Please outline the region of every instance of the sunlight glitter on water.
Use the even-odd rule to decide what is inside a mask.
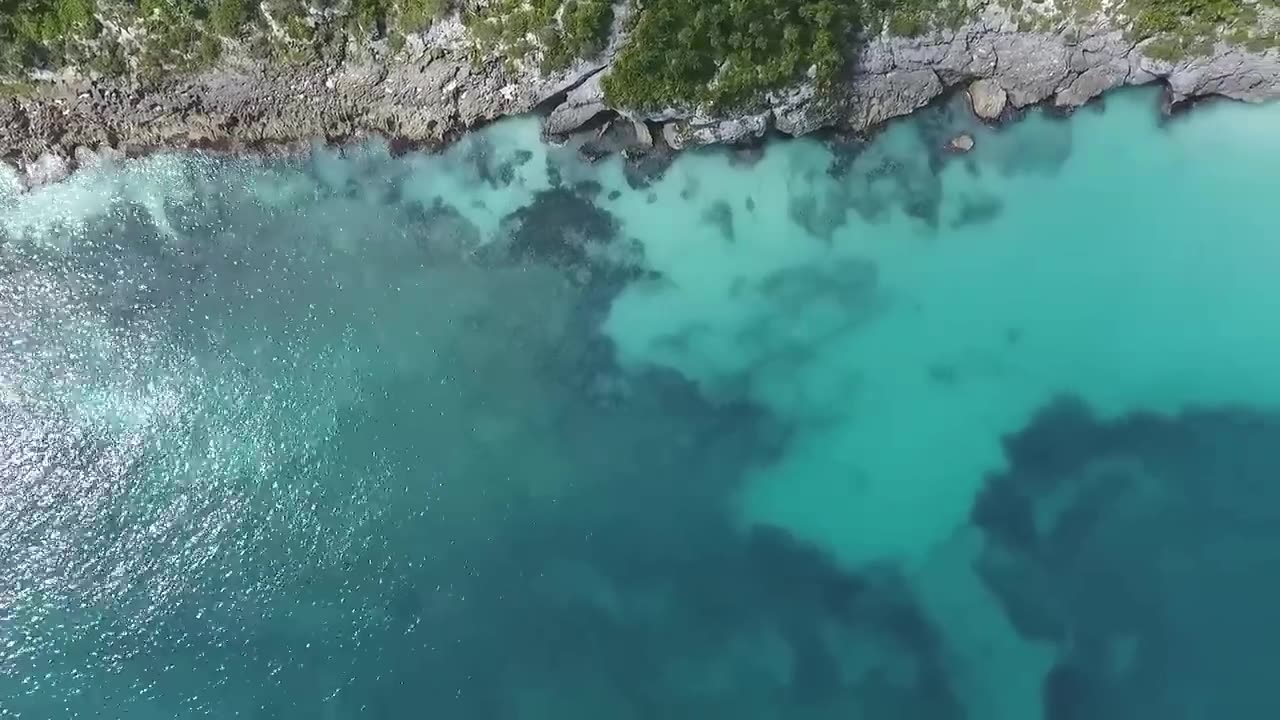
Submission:
[[[0,632],[0,717],[327,717],[629,717],[1081,718],[1134,717],[1136,697],[1160,695],[1164,715],[1198,719],[1181,687],[1152,691],[1150,677],[1200,669],[1160,648],[1196,646],[1198,614],[1168,600],[1187,636],[1131,615],[1119,594],[1059,608],[1054,595],[1099,593],[1085,581],[1124,557],[1131,576],[1160,571],[1150,548],[1170,545],[1168,527],[1219,523],[1230,497],[1187,517],[1188,466],[1240,483],[1266,471],[1269,418],[1279,399],[1278,250],[1268,211],[1277,181],[1261,128],[1280,122],[1279,108],[1214,105],[1161,125],[1150,94],[1138,91],[1061,121],[1036,114],[1000,131],[978,127],[955,105],[892,126],[856,154],[811,140],[770,143],[757,161],[720,150],[688,153],[650,182],[627,176],[619,159],[586,166],[569,149],[542,145],[533,119],[501,123],[438,155],[393,158],[377,144],[271,163],[164,156],[90,172],[34,194],[0,193],[0,417],[9,430],[0,449],[0,575]],[[1060,567],[1136,507],[1134,547]],[[1114,480],[1103,493],[1080,467],[1130,467],[1109,454],[1143,458],[1145,479]],[[1183,426],[1203,437],[1205,457],[1164,458]],[[1190,554],[1147,584],[1195,582],[1201,559]],[[1262,712],[1264,684],[1238,680],[1231,707]],[[1075,396],[1099,415],[1040,416],[1061,394]],[[978,139],[973,154],[948,156],[940,148],[961,128]],[[1255,416],[1180,415],[1187,407],[1232,407]],[[1256,465],[1221,470],[1210,459],[1245,453]]]

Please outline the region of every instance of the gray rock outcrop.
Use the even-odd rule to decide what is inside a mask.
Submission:
[[[544,131],[552,135],[560,135],[569,133],[581,127],[600,114],[608,111],[601,82],[602,74],[598,72],[589,77],[580,85],[569,92],[563,101],[554,108],[545,120]]]
[[[1254,52],[1220,43],[1207,57],[1186,59],[1173,63],[1152,59],[1120,30],[1109,27],[1103,18],[1094,18],[1056,33],[1021,32],[1008,11],[990,5],[976,20],[956,30],[913,38],[877,37],[866,42],[835,102],[820,103],[808,85],[768,97],[769,107],[756,115],[766,121],[760,133],[772,129],[788,134],[802,134],[823,126],[837,126],[855,133],[915,111],[953,86],[967,85],[978,117],[998,119],[1008,105],[1018,109],[1046,101],[1065,109],[1076,108],[1112,88],[1165,81],[1171,104],[1211,94],[1253,103],[1280,97],[1280,51]],[[740,139],[740,117],[715,118],[701,117],[693,120],[698,131],[684,134],[687,143]]]
[[[56,180],[85,159],[103,154],[135,154],[157,148],[193,146],[228,151],[259,151],[266,147],[304,148],[312,137],[338,141],[373,133],[424,146],[437,146],[472,128],[504,116],[548,108],[547,134],[568,134],[601,113],[613,110],[635,122],[665,122],[661,137],[672,147],[748,141],[772,131],[798,136],[829,125],[856,133],[913,112],[952,87],[967,86],[976,115],[994,120],[1009,106],[1017,108],[1044,102],[1072,109],[1115,87],[1165,81],[1171,105],[1196,96],[1219,95],[1249,102],[1280,97],[1280,51],[1253,52],[1221,43],[1208,56],[1171,63],[1154,59],[1099,17],[1050,34],[1019,31],[1009,12],[993,5],[961,28],[914,38],[878,37],[864,41],[850,72],[832,93],[819,93],[810,79],[769,95],[749,112],[721,115],[698,108],[668,108],[656,113],[608,106],[601,83],[624,40],[628,5],[620,2],[610,42],[600,57],[551,74],[494,59],[477,64],[459,19],[440,22],[392,55],[383,44],[338,62],[285,65],[242,59],[149,89],[122,81],[97,80],[69,74],[43,84],[34,96],[0,100],[0,154],[18,166],[29,186]]]
[[[1007,105],[1007,93],[995,79],[983,78],[970,83],[967,92],[973,112],[978,118],[989,121],[999,120]]]

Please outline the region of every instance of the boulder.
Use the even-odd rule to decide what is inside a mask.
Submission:
[[[973,149],[975,142],[973,137],[968,134],[960,134],[951,139],[946,147],[953,152],[960,153],[966,153]]]
[[[646,123],[642,120],[633,120],[632,122],[637,146],[645,149],[652,148],[654,143],[654,139],[650,130]]]
[[[568,93],[563,102],[552,111],[545,122],[544,130],[549,135],[556,136],[568,134],[580,128],[599,114],[610,110],[605,104],[600,74],[596,74]]]
[[[978,118],[988,121],[993,121],[999,118],[1004,111],[1007,104],[1008,97],[1006,91],[993,79],[979,79],[970,84],[967,91],[973,112]]]
[[[665,123],[662,127],[661,133],[664,141],[667,147],[674,150],[682,149],[685,145],[687,136],[683,130],[679,122],[674,121]]]

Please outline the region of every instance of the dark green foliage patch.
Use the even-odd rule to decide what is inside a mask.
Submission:
[[[386,39],[392,52],[398,52],[411,33],[419,32],[450,11],[460,10],[483,58],[496,53],[512,63],[537,59],[545,70],[558,70],[603,51],[615,18],[613,0],[0,0],[0,83],[25,88],[31,69],[57,69],[74,63],[107,76],[133,72],[156,78],[213,64],[227,47],[239,48],[253,57],[285,62],[332,56],[346,43]],[[874,35],[916,36],[945,28],[956,28],[989,1],[999,1],[1018,12],[1025,0],[626,0],[632,3],[628,38],[603,83],[611,103],[640,109],[700,105],[722,110],[745,109],[806,76],[823,88],[835,87],[859,40]],[[1280,0],[1127,0],[1110,12],[1153,57],[1175,60],[1209,51],[1219,39],[1257,51],[1280,46],[1280,27],[1259,19],[1280,13]],[[141,47],[102,28],[109,17],[109,25],[142,26],[145,38]],[[1099,0],[1063,0],[1079,18],[1099,11]]]
[[[1145,48],[1147,54],[1158,59],[1172,61],[1208,54],[1219,40],[1243,46],[1256,52],[1276,46],[1276,33],[1260,26],[1257,7],[1268,3],[1250,3],[1243,0],[1127,0],[1123,12],[1129,19],[1129,34],[1136,40],[1151,40]]]
[[[812,69],[819,80],[834,80],[842,64],[842,47],[858,18],[853,4],[827,0],[651,0],[644,5],[629,40],[604,84],[611,100],[624,106],[654,108],[674,103],[704,103],[723,108],[743,106],[757,99],[762,92],[782,86]]]
[[[464,16],[468,27],[481,45],[491,50],[499,50],[511,60],[522,59],[541,47],[543,67],[550,70],[566,67],[576,59],[594,56],[603,49],[613,18],[613,7],[610,0],[494,0],[483,4],[477,3],[470,6]]]

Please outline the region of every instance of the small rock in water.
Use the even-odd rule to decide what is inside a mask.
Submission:
[[[951,139],[948,144],[948,149],[957,153],[966,153],[973,149],[975,142],[973,137],[967,133],[958,135]]]

